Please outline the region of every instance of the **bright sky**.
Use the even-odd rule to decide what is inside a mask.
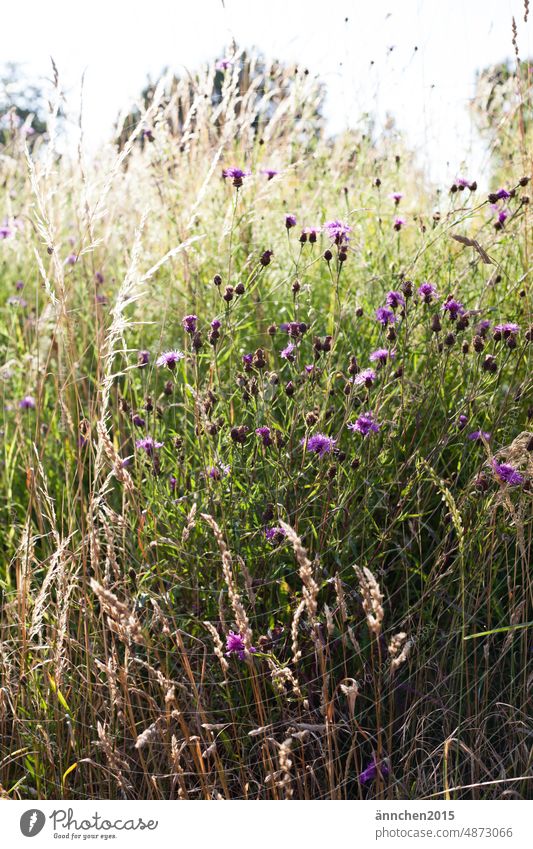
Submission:
[[[234,38],[241,47],[256,46],[269,57],[302,63],[326,83],[328,90],[327,114],[332,132],[356,123],[361,111],[373,109],[381,120],[391,111],[435,179],[446,180],[466,170],[473,179],[482,165],[482,151],[468,115],[467,104],[472,94],[476,69],[512,56],[511,25],[513,14],[517,20],[521,58],[533,56],[532,18],[524,24],[524,0],[333,0],[188,0],[47,0],[26,0],[6,3],[2,15],[4,41],[1,59],[27,63],[28,72],[50,77],[50,54],[55,58],[73,114],[79,107],[79,82],[85,69],[85,135],[91,148],[106,138],[119,110],[139,94],[149,73],[155,78],[165,65],[182,73],[215,56]]]

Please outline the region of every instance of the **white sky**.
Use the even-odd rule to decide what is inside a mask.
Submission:
[[[511,56],[511,21],[514,14],[518,27],[521,58],[533,55],[532,34],[533,9],[528,24],[524,24],[524,0],[273,0],[76,0],[8,0],[2,11],[3,44],[0,60],[25,62],[30,73],[50,77],[50,54],[55,58],[73,113],[79,106],[79,82],[85,69],[85,135],[91,148],[106,138],[118,111],[139,94],[149,74],[156,77],[165,65],[182,72],[220,54],[233,36],[242,47],[257,46],[269,57],[302,63],[326,83],[328,90],[327,114],[332,132],[355,123],[362,110],[375,109],[382,120],[387,111],[393,113],[435,178],[443,181],[457,175],[465,158],[467,177],[480,177],[482,154],[466,108],[473,91],[475,69]]]

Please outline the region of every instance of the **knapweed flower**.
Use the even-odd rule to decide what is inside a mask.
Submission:
[[[175,491],[177,487],[178,481],[176,477],[170,474],[169,479],[169,485],[171,492],[175,492]]]
[[[510,322],[506,322],[501,324],[497,325],[493,328],[493,335],[495,340],[498,341],[503,337],[503,338],[507,339],[511,336],[515,336],[519,331],[519,325],[515,323]]]
[[[424,303],[431,303],[432,300],[437,297],[437,289],[435,285],[429,282],[424,282],[419,286],[418,291],[419,296],[421,297]]]
[[[394,200],[396,206],[397,205],[398,205],[403,197],[403,194],[399,192],[393,192],[390,196],[390,198]]]
[[[387,293],[386,300],[386,304],[394,309],[395,309],[399,306],[405,306],[405,299],[402,293],[397,291],[392,290]]]
[[[12,295],[7,298],[6,303],[7,305],[20,307],[24,310],[27,306],[27,302],[23,297]]]
[[[406,224],[406,220],[400,217],[396,217],[394,221],[394,229],[399,232],[404,225]]]
[[[142,450],[146,452],[146,454],[150,456],[154,454],[154,451],[162,447],[164,443],[155,441],[151,436],[147,436],[143,438],[136,441],[136,447],[138,450]]]
[[[272,445],[271,429],[267,426],[261,426],[255,430],[256,435],[260,437],[264,446],[267,447]]]
[[[335,244],[340,245],[349,241],[349,238],[348,234],[353,230],[350,226],[339,220],[332,220],[324,224],[323,228],[327,235]]]
[[[77,254],[73,253],[72,253],[67,256],[66,261],[67,264],[72,266],[73,265],[77,263],[78,259],[78,258]]]
[[[458,418],[458,421],[457,425],[460,430],[464,429],[468,421],[468,417],[464,414],[460,414]]]
[[[229,476],[231,469],[229,465],[218,463],[218,465],[209,467],[206,470],[206,475],[213,480],[219,480],[223,477]]]
[[[221,325],[221,321],[217,319],[215,319],[211,321],[211,328],[216,331],[220,329]]]
[[[494,193],[494,197],[495,196],[497,200],[502,200],[509,199],[511,196],[510,192],[503,188],[501,188],[496,192]]]
[[[378,764],[374,755],[370,764],[360,774],[358,778],[360,784],[368,784],[375,780],[378,774],[378,770],[382,778],[386,778],[390,772],[389,766],[384,759]]]
[[[229,69],[234,63],[232,59],[225,57],[216,62],[216,70],[225,71]]]
[[[509,216],[509,211],[505,208],[500,208],[496,205],[491,205],[491,209],[493,213],[497,218],[497,222],[499,227],[503,227],[506,221]]]
[[[292,362],[295,358],[294,351],[296,350],[296,346],[290,341],[289,344],[280,352],[280,356],[285,359]]]
[[[304,446],[307,451],[318,454],[321,458],[326,454],[332,452],[336,443],[335,439],[320,433],[318,433],[308,438],[303,438],[301,441],[302,446]]]
[[[280,173],[278,170],[271,168],[266,168],[261,170],[261,173],[265,175],[269,181],[279,174]]]
[[[198,319],[196,315],[192,314],[190,315],[186,315],[182,320],[182,325],[187,333],[192,335],[196,332]]]
[[[368,412],[360,415],[355,422],[347,424],[347,427],[354,432],[359,432],[363,437],[367,437],[372,432],[378,432],[381,425],[376,422],[372,412]]]
[[[243,185],[243,181],[245,177],[250,176],[251,172],[252,171],[240,169],[235,167],[229,167],[231,168],[224,169],[222,173],[223,178],[228,179],[232,179],[233,184],[237,189]]]
[[[4,225],[0,225],[0,239],[3,240],[12,239],[15,235],[15,229],[11,227],[6,223],[2,224]]]
[[[388,359],[393,359],[395,356],[395,351],[384,348],[379,348],[370,354],[369,359],[372,362],[377,362],[381,365],[384,365]]]
[[[443,306],[443,310],[448,312],[451,320],[455,321],[458,316],[465,314],[465,309],[462,303],[458,301],[453,297],[449,297]]]
[[[353,383],[356,385],[364,385],[368,387],[372,386],[376,378],[376,372],[371,368],[366,368],[361,371],[353,377]]]
[[[230,630],[227,635],[226,640],[226,656],[230,656],[233,654],[237,656],[239,660],[244,660],[246,657],[246,648],[243,637],[239,634],[237,634]],[[252,646],[248,649],[249,653],[254,653],[258,650]]]
[[[285,217],[285,225],[287,229],[288,230],[292,228],[296,225],[297,221],[296,216],[293,214],[287,214]]]
[[[485,432],[481,430],[477,430],[468,434],[468,439],[472,441],[490,441],[491,437],[491,432]]]
[[[303,229],[302,234],[301,241],[303,240],[302,238],[305,234],[306,239],[312,244],[316,243],[319,234],[322,228],[319,227],[307,227]]]
[[[138,414],[134,414],[132,417],[132,422],[135,426],[140,427],[144,427],[146,423],[144,418],[143,418]]]
[[[464,178],[458,178],[455,180],[455,184],[459,187],[464,189],[465,188],[469,188],[470,185],[470,181]]]
[[[159,367],[168,367],[171,371],[175,369],[176,365],[180,360],[184,358],[184,353],[178,350],[174,350],[172,351],[164,352],[158,359],[155,364]]]
[[[279,544],[287,536],[285,531],[282,527],[276,526],[265,529],[265,537],[267,541],[273,544]]]
[[[386,307],[378,307],[376,310],[376,317],[377,321],[381,323],[384,327],[390,324],[394,324],[396,320],[396,316],[392,310]]]
[[[24,283],[22,280],[18,280],[15,284],[15,288],[17,291],[21,291],[24,287]]]
[[[494,472],[499,481],[510,486],[515,486],[523,483],[524,478],[513,466],[504,463],[502,464],[493,459],[491,465]]]
[[[26,395],[20,400],[18,404],[19,408],[27,410],[31,409],[35,409],[36,405],[35,399],[30,395]]]
[[[149,363],[150,355],[149,351],[145,350],[140,350],[138,353],[137,363],[139,367],[145,367]]]

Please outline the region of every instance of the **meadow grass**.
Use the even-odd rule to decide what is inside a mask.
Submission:
[[[108,146],[93,160],[57,155],[53,123],[48,143],[27,148],[23,132],[8,135],[2,155],[1,329],[3,417],[1,445],[0,788],[5,798],[274,799],[525,798],[531,791],[531,519],[532,443],[529,167],[524,137],[516,136],[517,156],[493,198],[476,188],[488,175],[466,175],[465,184],[435,188],[424,178],[399,136],[349,132],[330,140],[317,117],[320,93],[311,77],[296,70],[252,69],[246,90],[240,89],[238,63],[224,70],[220,99],[212,104],[214,66],[168,92],[161,84],[138,125],[121,128],[121,146]]]

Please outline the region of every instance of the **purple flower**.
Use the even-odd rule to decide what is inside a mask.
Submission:
[[[36,405],[35,399],[30,395],[26,395],[20,400],[18,404],[19,408],[27,410],[31,409],[35,409]]]
[[[455,184],[459,187],[465,188],[469,188],[470,186],[470,181],[464,178],[458,178],[455,180]]]
[[[229,475],[231,470],[229,465],[226,465],[219,463],[218,466],[214,466],[206,468],[206,475],[214,480],[220,480],[222,476],[226,477]]]
[[[278,170],[271,168],[266,168],[261,170],[261,173],[267,176],[267,179],[270,180],[274,177],[280,173]]]
[[[331,220],[333,221],[326,222],[323,227],[329,238],[338,245],[342,244],[349,241],[348,234],[353,230],[350,226],[339,220]]]
[[[219,330],[221,326],[221,321],[217,319],[213,319],[215,320],[211,321],[211,328],[214,330]]]
[[[511,197],[510,193],[505,189],[504,188],[500,188],[495,194],[498,200],[508,199]]]
[[[66,262],[68,265],[72,265],[76,264],[78,260],[78,256],[74,253],[72,253],[67,256]]]
[[[8,297],[6,303],[10,306],[17,306],[23,309],[27,307],[27,302],[24,298],[17,296],[13,295]]]
[[[515,336],[519,331],[519,325],[515,323],[505,322],[506,323],[498,324],[493,329],[494,340],[499,341],[503,337],[507,339],[511,336]]]
[[[383,365],[387,362],[387,359],[393,359],[395,356],[395,351],[391,351],[384,348],[380,348],[370,354],[369,359],[372,362],[377,362]]]
[[[366,368],[354,376],[353,383],[357,385],[364,385],[370,387],[374,382],[376,378],[376,372],[371,368]]]
[[[230,630],[226,638],[226,656],[230,656],[233,654],[237,655],[239,660],[244,660],[247,654],[244,639],[240,634],[237,634]],[[249,653],[255,653],[257,650],[252,645],[249,650]]]
[[[256,435],[260,437],[264,446],[267,447],[272,445],[271,429],[267,426],[261,426],[255,430]]]
[[[500,464],[494,459],[491,464],[493,470],[500,482],[507,484],[510,486],[515,486],[523,483],[524,478],[513,466],[506,464]]]
[[[313,372],[315,367],[315,365],[313,364],[306,364],[304,367],[305,371],[309,374]]]
[[[431,303],[432,299],[437,297],[437,289],[435,285],[428,282],[423,282],[418,289],[418,293],[425,303]]]
[[[147,455],[151,456],[154,452],[156,450],[163,446],[164,443],[155,441],[151,436],[147,436],[143,438],[136,441],[136,449],[145,451]]]
[[[464,429],[468,421],[468,417],[464,414],[460,414],[458,418],[458,425],[457,425],[460,430]]]
[[[379,766],[374,755],[372,760],[363,772],[360,773],[358,779],[361,784],[368,784],[375,780],[378,774],[378,770],[381,777],[385,778],[389,775],[390,771],[389,767],[385,760],[381,760]]]
[[[405,299],[402,293],[392,290],[387,293],[386,300],[387,305],[395,309],[399,306],[405,306]]]
[[[496,204],[491,205],[491,209],[496,217],[497,215],[498,223],[502,228],[509,215],[509,211],[505,208],[500,209]]]
[[[403,194],[399,192],[393,192],[390,196],[394,201],[396,206],[397,205],[398,205],[403,197]]]
[[[242,355],[242,361],[245,368],[245,370],[249,371],[251,369],[253,360],[253,354],[249,353]]]
[[[279,353],[281,357],[288,360],[292,362],[295,359],[294,352],[296,350],[296,346],[290,341],[287,346]]]
[[[15,234],[15,230],[7,224],[5,224],[0,226],[0,239],[4,240],[12,238]]]
[[[359,432],[364,437],[368,436],[371,432],[378,432],[381,425],[376,422],[372,412],[368,412],[360,415],[354,423],[348,423],[347,428],[355,432]]]
[[[132,418],[132,423],[136,426],[140,427],[144,427],[146,423],[144,419],[138,414],[134,414]]]
[[[336,440],[321,433],[318,433],[310,437],[301,439],[301,443],[308,452],[312,452],[317,454],[322,458],[324,455],[333,451]]]
[[[171,492],[175,492],[177,485],[178,482],[176,477],[171,475],[169,477],[169,485]]]
[[[98,285],[99,285],[103,284],[104,280],[104,276],[102,272],[98,271],[95,274],[95,280]]]
[[[307,236],[310,243],[316,243],[319,234],[322,228],[319,227],[306,227],[302,232],[303,235]]]
[[[484,440],[489,441],[491,437],[490,432],[484,432],[480,429],[468,434],[468,439],[472,441],[482,441]]]
[[[285,217],[285,225],[287,229],[288,230],[295,226],[297,222],[296,216],[292,214],[287,214]]]
[[[237,188],[241,187],[243,183],[244,178],[251,175],[251,171],[247,170],[243,170],[235,167],[229,167],[231,168],[224,169],[222,173],[223,178],[227,179],[228,178],[232,179],[233,185]]]
[[[15,288],[17,291],[21,291],[24,287],[24,283],[22,280],[18,280],[15,284]]]
[[[396,217],[394,221],[394,228],[396,231],[400,231],[402,227],[403,226],[404,226],[406,222],[405,219],[404,219],[400,217]]]
[[[396,316],[392,310],[386,307],[378,307],[376,310],[376,318],[384,327],[388,324],[394,324],[396,320]]]
[[[220,71],[225,71],[229,69],[235,63],[230,59],[225,57],[217,61],[215,68]]]
[[[157,367],[166,367],[173,371],[179,360],[184,359],[184,354],[178,350],[171,351],[165,352],[160,356],[156,362]]]
[[[138,357],[137,361],[139,367],[143,367],[147,365],[149,361],[150,357],[149,351],[145,350],[140,350],[138,353]]]
[[[276,526],[265,529],[265,537],[267,541],[273,544],[278,544],[287,536],[285,531],[282,527]]]
[[[465,310],[463,304],[452,297],[449,297],[443,306],[443,310],[449,312],[450,320],[455,321],[458,316],[464,314]]]
[[[187,315],[182,319],[182,325],[187,333],[192,335],[196,332],[198,317],[193,314]]]

